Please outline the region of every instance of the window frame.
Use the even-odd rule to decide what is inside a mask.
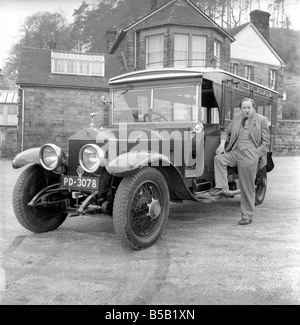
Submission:
[[[277,75],[277,70],[273,69],[270,69],[269,80],[269,87],[273,89],[276,89]]]
[[[57,52],[51,52],[51,73],[56,74],[76,75],[87,76],[94,76],[105,77],[105,59],[104,55],[84,54],[75,53]]]
[[[191,67],[205,67],[206,63],[206,49],[207,37],[206,35],[202,35],[190,33],[185,33],[175,32],[174,35],[174,61],[173,65],[175,68],[186,67],[186,68]],[[176,45],[176,36],[178,35],[185,35],[187,39],[187,49],[184,51],[187,53],[186,57],[185,64],[176,64],[177,60],[176,59],[176,51],[177,51],[175,47]],[[203,51],[195,51],[194,48],[194,40],[197,38],[201,39],[203,47],[204,45]],[[197,54],[201,56],[205,58],[202,60],[198,58],[195,58],[196,54]],[[200,64],[195,64],[196,61],[201,61]]]
[[[164,64],[164,34],[162,33],[157,33],[159,34],[148,35],[145,37],[146,47],[146,58],[145,67],[146,69],[150,69],[163,68]],[[149,42],[155,38],[159,37],[161,42],[161,46],[158,50],[150,51],[149,48],[150,46]],[[160,58],[163,60],[152,63],[150,59],[150,55],[153,54],[158,54],[156,53],[160,53]]]
[[[218,41],[214,40],[214,56],[215,64],[215,68],[220,68],[221,56],[221,43]]]
[[[252,81],[253,81],[254,77],[254,71],[253,66],[249,65],[245,65],[245,79]]]

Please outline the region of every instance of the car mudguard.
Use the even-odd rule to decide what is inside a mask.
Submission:
[[[16,169],[20,168],[30,163],[33,163],[40,164],[39,161],[39,157],[40,147],[36,148],[34,148],[23,151],[18,154],[17,155],[13,160],[12,162],[12,166],[15,170]]]
[[[195,200],[195,197],[191,193],[187,187],[180,173],[167,156],[163,155],[159,153],[153,153],[145,151],[140,151],[138,152],[130,152],[122,154],[117,157],[109,162],[106,167],[107,172],[114,176],[119,177],[125,177],[129,175],[138,169],[144,167],[148,166],[159,169],[165,178],[169,187],[170,195],[171,200]]]

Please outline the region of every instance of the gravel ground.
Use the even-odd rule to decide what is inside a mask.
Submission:
[[[134,251],[121,247],[118,239],[115,234],[111,217],[102,215],[98,219],[89,216],[67,219],[60,228],[53,232],[41,234],[31,233],[22,227],[15,219],[11,203],[13,186],[21,170],[12,170],[10,160],[0,158],[0,304],[13,305],[54,304],[151,305],[299,305],[300,299],[300,157],[274,157],[276,167],[268,176],[268,189],[267,196],[263,204],[257,207],[253,223],[247,227],[237,225],[240,216],[239,195],[233,199],[222,199],[209,203],[185,202],[181,204],[172,204],[168,222],[162,237],[156,244],[145,250]]]

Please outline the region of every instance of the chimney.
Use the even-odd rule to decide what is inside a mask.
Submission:
[[[110,51],[115,43],[117,39],[117,32],[118,34],[117,30],[113,29],[106,31],[106,43],[107,53],[110,53]]]
[[[166,4],[170,2],[172,0],[151,0],[151,11],[153,11]]]
[[[268,12],[257,10],[255,10],[250,13],[250,20],[266,39],[269,41],[269,24],[270,16],[271,16]]]

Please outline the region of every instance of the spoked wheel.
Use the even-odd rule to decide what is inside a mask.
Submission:
[[[123,178],[117,190],[114,202],[113,217],[114,228],[121,241],[124,246],[128,246],[134,249],[139,249],[149,247],[157,241],[167,221],[169,210],[169,192],[167,184],[162,174],[154,168],[148,167],[144,167],[131,176]]]
[[[267,185],[267,175],[266,168],[264,167],[258,171],[255,183],[256,187],[255,192],[256,190],[255,199],[255,205],[259,205],[263,203],[264,200],[266,195]]]
[[[47,186],[46,176],[42,168],[38,165],[31,165],[21,173],[15,185],[13,193],[13,207],[15,215],[17,219],[23,227],[33,232],[38,233],[46,232],[54,230],[62,224],[68,215],[57,210],[38,207],[40,208],[28,206],[28,204],[38,192]]]

